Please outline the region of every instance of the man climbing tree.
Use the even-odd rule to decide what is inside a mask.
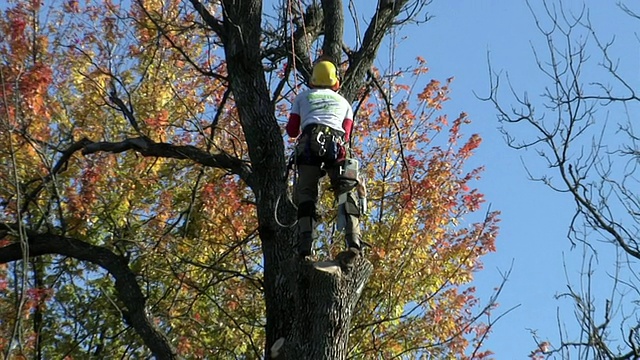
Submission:
[[[338,221],[346,231],[345,237],[347,249],[355,256],[360,254],[361,246],[359,220],[360,211],[358,198],[353,192],[358,182],[356,163],[351,159],[346,159],[348,144],[353,125],[353,113],[350,103],[337,93],[340,85],[337,67],[331,61],[323,60],[314,65],[310,82],[310,89],[299,94],[294,100],[286,129],[289,136],[296,137],[302,133],[296,146],[294,159],[297,166],[296,197],[298,209],[298,251],[300,256],[309,256],[312,252],[312,245],[316,239],[316,224],[317,218],[316,205],[318,201],[318,182],[325,172],[329,175],[338,206]]]

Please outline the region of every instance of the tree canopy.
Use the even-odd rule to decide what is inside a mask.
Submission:
[[[379,1],[356,45],[345,40],[343,1],[306,1],[274,3],[271,10],[259,0],[198,2],[139,0],[131,2],[94,1],[38,2],[13,0],[1,9],[0,27],[0,349],[6,357],[79,358],[108,356],[127,358],[263,358],[296,359],[386,358],[425,355],[440,358],[482,358],[490,353],[481,347],[491,325],[478,320],[494,308],[494,298],[481,304],[470,285],[474,272],[482,268],[481,257],[494,249],[498,214],[482,208],[483,196],[473,185],[483,169],[464,166],[482,140],[476,135],[465,136],[463,131],[470,120],[466,113],[451,117],[443,112],[453,79],[424,81],[428,73],[425,59],[418,58],[414,67],[389,73],[372,65],[384,36],[401,25],[422,20],[429,1]],[[295,257],[295,208],[288,199],[287,140],[282,128],[292,98],[303,87],[315,57],[327,56],[340,65],[343,95],[355,104],[356,128],[352,145],[369,194],[370,213],[364,220],[364,239],[371,246],[352,268],[325,272]],[[334,233],[333,199],[326,190],[322,201],[323,229],[318,260],[339,257],[341,235]],[[354,19],[360,19],[355,8],[349,7]]]

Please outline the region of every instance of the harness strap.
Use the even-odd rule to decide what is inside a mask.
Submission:
[[[320,144],[324,146],[326,143],[328,135],[330,137],[331,141],[345,147],[346,143],[344,137],[344,133],[325,125],[317,124],[310,124],[303,129],[302,134],[307,134],[310,138],[315,137],[316,141]]]
[[[347,150],[343,132],[321,124],[309,124],[303,129],[296,148],[299,163],[305,163],[311,165],[334,164],[336,160],[343,158]]]

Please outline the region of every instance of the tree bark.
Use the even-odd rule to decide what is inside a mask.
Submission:
[[[344,20],[342,0],[322,0],[323,14],[325,14],[324,19],[324,32],[323,55],[328,56],[333,62],[338,63],[340,62],[342,55],[343,36],[344,26]]]
[[[361,257],[356,258],[350,267],[341,264],[341,259],[347,253],[340,253],[335,261],[313,262],[297,259],[289,261],[288,272],[290,291],[296,306],[290,311],[295,312],[295,319],[291,333],[272,346],[269,354],[271,358],[281,360],[289,359],[332,360],[346,359],[348,351],[350,324],[354,310],[373,268],[370,262]]]
[[[293,300],[284,275],[286,263],[294,256],[295,229],[282,227],[277,224],[274,215],[278,198],[285,198],[286,190],[286,166],[284,144],[275,114],[275,108],[271,100],[262,65],[261,33],[262,15],[261,1],[253,0],[238,1],[228,0],[223,2],[224,30],[226,37],[224,47],[231,87],[247,143],[253,171],[251,187],[256,199],[260,238],[262,244],[264,267],[264,284],[266,311],[266,341],[265,354],[277,339],[291,333],[291,328],[294,321]],[[286,221],[295,220],[295,208],[285,203],[280,213]]]

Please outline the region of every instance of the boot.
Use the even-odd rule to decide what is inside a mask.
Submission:
[[[298,241],[298,253],[300,257],[312,256],[313,237],[312,232],[304,232],[300,234]]]
[[[353,266],[356,258],[360,256],[361,250],[361,243],[359,234],[346,234],[345,238],[346,240],[347,250],[338,254],[337,260],[344,271],[349,271]]]
[[[348,251],[355,253],[357,255],[359,255],[361,251],[362,247],[361,238],[360,240],[361,234],[352,233],[350,234],[346,234],[345,238],[346,240],[346,244]]]

